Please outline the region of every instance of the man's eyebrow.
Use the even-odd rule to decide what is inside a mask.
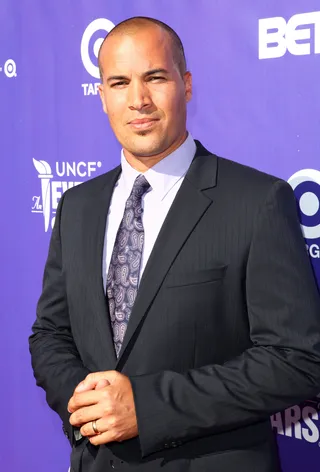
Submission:
[[[158,69],[154,69],[150,70],[143,74],[145,77],[151,75],[157,74],[159,73],[168,74],[168,71],[166,69],[162,68],[156,68]]]
[[[107,82],[108,82],[116,80],[127,80],[128,78],[128,77],[121,75],[113,75],[115,76],[110,76],[107,78]]]
[[[148,71],[143,74],[144,77],[148,77],[148,76],[160,73],[164,74],[168,74],[168,72],[166,69],[162,68],[156,68],[158,69],[153,69]],[[112,75],[114,76],[110,76],[107,78],[107,82],[114,81],[118,80],[116,81],[128,80],[128,77],[123,75]]]

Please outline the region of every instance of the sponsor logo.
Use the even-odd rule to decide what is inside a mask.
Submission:
[[[98,53],[102,43],[107,33],[111,31],[115,25],[109,20],[105,18],[98,18],[90,23],[87,27],[82,37],[80,50],[81,54],[81,58],[84,66],[89,75],[95,79],[99,79],[100,76],[97,58],[98,58]],[[85,96],[92,95],[97,95],[98,91],[99,82],[82,83],[83,92]],[[101,31],[104,34],[101,36]]]
[[[320,259],[320,248],[319,244],[311,244],[310,246],[308,245],[306,246],[310,257],[314,259]]]
[[[271,416],[271,423],[274,430],[280,435],[305,441],[313,444],[317,443],[320,448],[320,420],[319,422],[320,414],[320,398],[315,398],[317,399],[308,401],[298,406],[296,405],[287,409],[283,412]]]
[[[320,171],[312,169],[304,169],[297,172],[288,179],[288,182],[294,191],[298,204],[301,226],[305,239],[310,240],[306,247],[311,258],[320,258],[320,249],[319,244],[313,241],[320,238]],[[301,405],[292,407],[287,409],[283,412],[275,414],[271,418],[272,425],[279,435],[299,439],[311,443],[316,443],[320,446],[320,393],[315,399],[305,402]]]
[[[85,178],[91,178],[95,173],[102,166],[101,162],[54,162],[54,173],[49,163],[43,160],[39,160],[33,159],[33,163],[38,175],[40,182],[40,193],[32,197],[32,213],[43,214],[45,232],[53,227],[58,203],[62,195],[66,190],[82,183]]]
[[[315,12],[298,14],[291,17],[288,22],[282,17],[267,18],[259,20],[259,59],[269,59],[282,57],[288,52],[293,55],[298,56],[314,54],[320,54],[320,11]]]
[[[12,78],[17,77],[17,69],[15,61],[12,59],[7,59],[3,66],[0,66],[0,72],[2,72],[3,71],[5,76],[8,78]]]
[[[310,240],[307,247],[310,257],[320,259],[320,249],[319,242],[314,240],[320,239],[320,171],[312,169],[305,169],[297,172],[289,178],[288,182],[293,189],[298,202],[301,226],[305,239]]]

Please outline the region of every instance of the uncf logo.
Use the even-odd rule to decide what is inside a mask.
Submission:
[[[288,182],[293,189],[299,204],[301,225],[304,235],[306,239],[315,239],[320,238],[320,171],[312,169],[305,169],[299,171],[289,178]]]
[[[113,29],[115,25],[109,20],[105,18],[100,18],[91,22],[86,29],[82,37],[81,44],[81,56],[83,64],[88,73],[93,77],[97,79],[100,77],[99,73],[99,69],[97,63],[98,53],[105,36]],[[101,31],[105,32],[101,37]]]

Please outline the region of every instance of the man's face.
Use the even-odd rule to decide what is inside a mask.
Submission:
[[[158,27],[149,27],[130,35],[123,35],[119,34],[109,38],[105,43],[100,54],[100,62],[103,72],[103,83],[99,88],[104,110],[108,115],[111,126],[118,140],[125,150],[138,157],[155,156],[164,152],[172,147],[186,134],[186,103],[191,99],[191,75],[188,71],[183,78],[174,60],[171,42],[167,33]]]

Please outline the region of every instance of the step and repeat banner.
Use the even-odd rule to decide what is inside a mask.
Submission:
[[[2,377],[0,395],[1,413],[0,470],[14,472],[67,472],[69,467],[69,444],[62,432],[60,419],[46,405],[44,392],[35,386],[28,348],[28,338],[41,288],[43,268],[58,201],[65,190],[107,171],[119,164],[120,150],[101,107],[97,89],[99,82],[97,55],[102,40],[115,24],[129,17],[139,15],[155,17],[175,28],[184,43],[188,65],[194,76],[194,95],[189,107],[188,127],[194,137],[201,140],[208,149],[220,155],[279,176],[288,181],[295,190],[306,244],[316,275],[320,282],[320,96],[319,87],[320,65],[320,0],[271,0],[267,2],[226,0],[116,0],[55,0],[0,0],[0,88],[1,162],[0,166],[1,228],[0,234],[1,314],[0,372]],[[320,456],[320,396],[275,415],[270,419],[278,439],[284,472],[318,471]]]

